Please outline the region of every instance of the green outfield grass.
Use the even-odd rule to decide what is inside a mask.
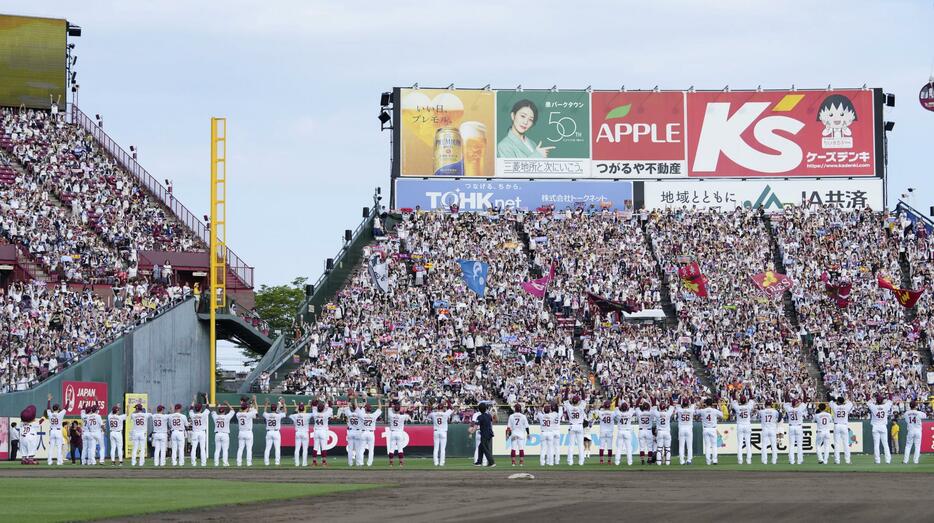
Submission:
[[[185,510],[215,506],[297,498],[379,487],[372,484],[317,484],[254,482],[202,479],[179,479],[18,478],[0,478],[0,504],[3,521],[68,521],[122,517],[158,512]]]
[[[762,465],[758,454],[754,454],[753,464],[738,465],[736,455],[720,455],[718,465],[707,466],[702,456],[695,456],[691,465],[680,466],[675,458],[670,466],[640,465],[638,456],[634,456],[634,466],[625,466],[625,457],[621,466],[599,465],[599,456],[591,456],[583,467],[578,465],[570,466],[566,464],[566,457],[562,457],[563,465],[551,467],[540,467],[538,455],[527,457],[525,466],[520,470],[531,472],[538,470],[568,471],[572,470],[603,471],[609,473],[623,473],[635,471],[682,470],[689,472],[695,470],[787,472],[881,472],[934,473],[934,458],[923,454],[919,465],[901,463],[902,455],[893,455],[892,463],[876,465],[873,456],[862,454],[851,456],[851,464],[835,465],[831,456],[831,464],[825,465],[818,464],[815,455],[806,455],[804,465],[789,465],[786,455],[780,455],[777,465]],[[389,470],[404,474],[406,470],[437,470],[440,474],[447,470],[480,470],[472,466],[473,461],[465,458],[448,458],[444,468],[434,467],[431,459],[408,457],[402,470],[397,466],[390,468],[386,455],[376,455],[373,467],[353,468],[353,470]],[[301,470],[311,476],[323,467],[296,468],[290,456],[283,459],[280,466],[264,466],[261,458],[253,462],[252,469]],[[346,456],[331,456],[328,469],[348,469]],[[508,456],[496,457],[497,468],[484,470],[494,471],[513,470]],[[92,467],[69,464],[61,466],[67,470],[75,468],[106,471],[113,468],[110,464]],[[28,467],[10,462],[0,462],[0,473],[13,467],[32,468],[48,468],[45,464]],[[189,464],[182,467],[165,467],[180,470],[193,469]],[[232,464],[227,470],[243,470]],[[150,459],[144,469],[153,469]],[[206,469],[215,469],[210,459]],[[128,462],[122,469],[140,467],[129,467]]]

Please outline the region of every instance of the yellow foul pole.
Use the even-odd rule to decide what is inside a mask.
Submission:
[[[210,287],[210,392],[209,403],[216,406],[216,317],[217,309],[226,307],[226,161],[226,118],[211,118],[211,195],[210,218]]]

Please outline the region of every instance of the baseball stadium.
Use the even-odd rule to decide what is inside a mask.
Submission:
[[[509,2],[352,4],[321,2],[77,3],[0,1],[0,499],[5,521],[273,521],[734,520],[932,520],[934,463],[934,308],[934,185],[930,181],[934,100],[933,6],[907,2],[551,2],[521,6]]]

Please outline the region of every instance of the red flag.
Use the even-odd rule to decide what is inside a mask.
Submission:
[[[545,277],[536,279],[520,283],[523,290],[538,298],[543,298],[547,286],[550,281],[550,277]]]
[[[878,288],[891,290],[896,299],[903,307],[908,308],[914,307],[920,297],[925,292],[926,288],[925,286],[918,290],[902,289],[894,284],[890,278],[881,275],[877,275]]]
[[[702,274],[698,263],[694,261],[685,266],[678,269],[678,274],[682,281],[682,285],[685,289],[699,297],[703,298],[708,296],[706,284],[708,279]]]
[[[781,296],[785,291],[790,289],[793,285],[792,280],[786,275],[769,270],[751,277],[756,286],[763,291],[769,296],[773,298]]]
[[[835,301],[838,308],[847,308],[849,304],[849,300],[852,289],[852,284],[849,282],[831,281],[829,274],[826,271],[821,274],[821,280],[825,285],[825,290],[830,298]]]

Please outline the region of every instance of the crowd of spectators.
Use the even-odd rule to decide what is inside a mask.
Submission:
[[[19,207],[4,215],[4,230],[18,232],[33,254],[52,273],[68,281],[112,283],[113,278],[123,276],[136,262],[137,252],[141,250],[192,251],[205,249],[202,242],[187,228],[172,217],[171,213],[150,197],[133,176],[125,171],[81,127],[66,122],[61,113],[55,114],[43,111],[0,108],[1,133],[8,137],[12,155],[23,165],[26,175],[15,185],[31,190],[33,194],[13,193]]]
[[[906,311],[895,299],[890,291],[879,287],[877,277],[889,278],[898,288],[902,286],[900,256],[911,242],[906,233],[912,230],[911,224],[901,217],[869,210],[849,211],[833,208],[810,209],[805,207],[796,207],[774,217],[773,222],[788,273],[796,283],[792,293],[804,337],[812,343],[828,393],[832,396],[845,395],[858,405],[863,405],[877,393],[892,395],[896,401],[927,400],[929,388],[926,383],[926,372],[919,351],[921,344],[921,323],[907,321]],[[825,280],[832,285],[850,285],[851,291],[846,307],[841,307],[827,291]],[[920,274],[925,274],[928,264],[917,260],[913,265]]]
[[[790,397],[817,398],[816,385],[809,375],[800,339],[785,314],[781,300],[768,297],[753,284],[752,275],[774,269],[768,233],[758,211],[742,209],[728,211],[679,209],[653,212],[649,218],[648,231],[663,269],[668,275],[671,298],[683,323],[687,324],[693,337],[692,347],[718,388],[719,396],[734,398],[744,394],[758,401],[781,401]],[[696,261],[707,279],[708,296],[702,299],[684,288],[676,270],[692,261]]]
[[[24,390],[87,356],[187,297],[183,287],[151,285],[144,279],[137,279],[114,289],[113,295],[106,298],[88,288],[75,290],[64,283],[53,285],[38,281],[26,282],[12,282],[7,289],[0,288],[0,330],[3,353],[0,357],[0,392]]]

